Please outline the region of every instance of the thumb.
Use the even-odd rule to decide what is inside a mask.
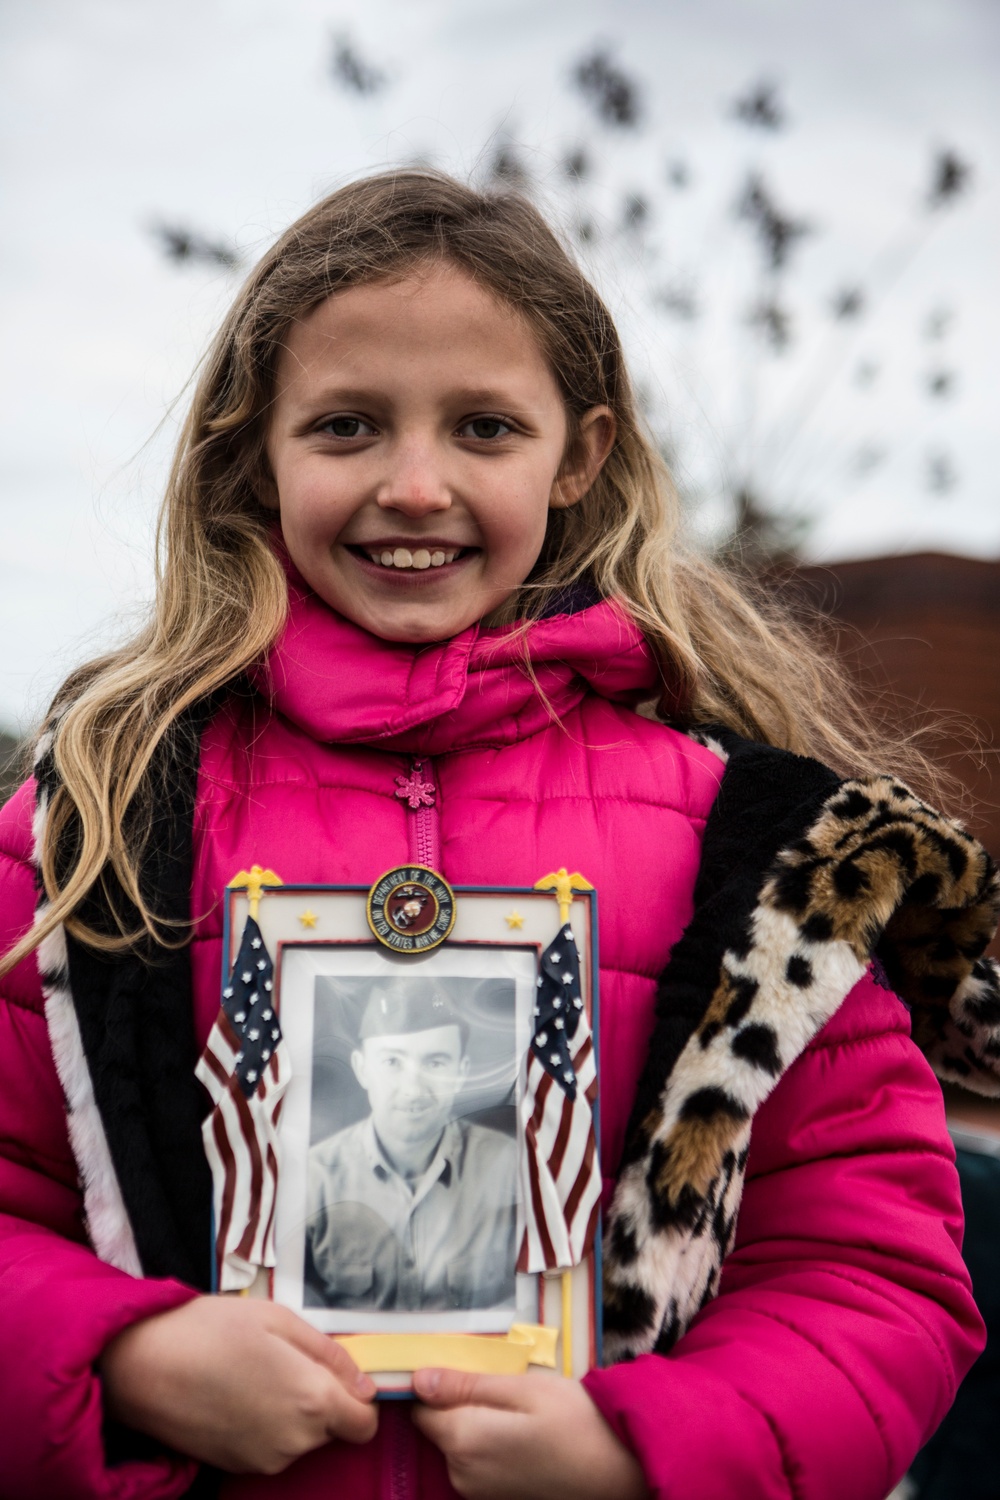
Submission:
[[[443,1368],[428,1368],[414,1371],[413,1385],[416,1395],[426,1405],[440,1409],[466,1405],[490,1406],[517,1410],[524,1406],[523,1376],[492,1376]]]

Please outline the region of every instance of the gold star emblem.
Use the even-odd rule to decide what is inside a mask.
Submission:
[[[317,923],[317,915],[308,909],[300,915],[298,919],[303,928],[315,928]]]
[[[524,922],[524,918],[515,910],[510,913],[505,919],[510,930],[523,928]]]

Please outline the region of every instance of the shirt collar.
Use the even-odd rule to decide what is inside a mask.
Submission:
[[[373,1118],[370,1113],[364,1123],[362,1136],[366,1157],[371,1171],[382,1181],[398,1180],[416,1196],[423,1196],[434,1183],[439,1182],[445,1188],[450,1187],[453,1177],[460,1146],[461,1135],[457,1120],[452,1120],[446,1125],[435,1153],[426,1171],[411,1188],[392,1165],[385,1153],[374,1126]]]

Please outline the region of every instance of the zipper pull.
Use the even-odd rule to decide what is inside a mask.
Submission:
[[[415,759],[412,763],[410,774],[395,777],[397,798],[406,802],[410,809],[415,811],[421,808],[435,806],[436,788],[433,782],[424,780],[422,774],[424,763],[423,759]]]

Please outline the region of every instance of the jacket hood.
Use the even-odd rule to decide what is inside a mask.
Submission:
[[[660,672],[646,640],[620,603],[604,600],[576,613],[563,613],[522,626],[485,629],[477,625],[444,642],[422,645],[382,641],[327,606],[286,562],[289,575],[289,616],[282,634],[250,678],[276,710],[320,742],[372,744],[382,748],[428,755],[459,749],[502,745],[531,735],[572,710],[590,690],[612,701],[634,704],[651,695],[660,685]]]

